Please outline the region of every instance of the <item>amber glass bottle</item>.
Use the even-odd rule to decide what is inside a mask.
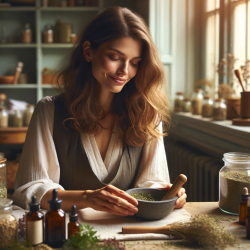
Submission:
[[[68,224],[68,238],[72,235],[78,235],[75,233],[80,231],[79,230],[78,215],[76,213],[76,206],[72,206],[71,210],[71,214],[69,214],[69,218],[70,222]]]
[[[44,239],[44,232],[43,228],[44,222],[44,216],[42,212],[40,211],[39,210],[40,203],[38,202],[36,202],[36,196],[34,196],[32,197],[32,201],[33,202],[29,203],[30,208],[30,212],[27,213],[26,218],[26,241],[30,243],[35,246],[36,245],[43,243]]]
[[[247,208],[248,210],[248,215],[246,217],[246,235],[247,239],[250,239],[250,198],[248,198]]]
[[[249,196],[248,190],[245,186],[243,189],[243,194],[241,195],[242,201],[239,206],[239,224],[244,225],[246,224],[246,217],[248,213],[247,206],[247,204]]]
[[[58,248],[63,246],[63,240],[65,240],[65,213],[61,208],[61,204],[62,200],[57,199],[57,191],[55,188],[53,191],[53,195],[52,200],[47,201],[50,203],[50,210],[46,213],[45,218],[45,231],[46,241],[47,245],[48,245],[53,248]]]

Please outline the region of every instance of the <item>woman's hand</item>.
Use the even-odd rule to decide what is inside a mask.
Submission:
[[[183,188],[181,188],[178,192],[177,194],[179,198],[177,199],[175,204],[175,208],[181,208],[185,205],[187,196],[185,192],[185,189]],[[167,187],[163,188],[161,188],[159,189],[165,190],[169,190],[171,188],[172,184],[168,184]]]
[[[83,195],[83,197],[86,207],[89,207],[95,209],[93,210],[104,211],[113,214],[122,216],[133,215],[138,211],[137,207],[138,203],[136,199],[132,197],[125,192],[117,188],[112,185],[108,185],[98,190],[86,190]]]

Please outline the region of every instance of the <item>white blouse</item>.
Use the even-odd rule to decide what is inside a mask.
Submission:
[[[38,102],[32,117],[26,137],[16,177],[15,186],[15,191],[13,195],[13,199],[15,204],[28,210],[28,204],[31,200],[32,195],[36,195],[38,201],[40,201],[47,191],[54,188],[64,190],[64,188],[59,184],[60,172],[60,168],[53,139],[54,111],[54,100],[50,97],[45,97]],[[162,137],[161,139],[146,142],[143,148],[143,154],[135,184],[135,187],[151,187],[158,188],[165,187],[170,181],[164,146]],[[104,161],[102,159],[94,137],[95,136],[85,133],[81,134],[82,143],[93,171],[100,181],[103,181],[110,176],[114,176],[117,171],[118,163],[121,156],[123,147],[121,138],[119,138],[115,124]],[[159,129],[162,130],[162,124],[160,124]]]

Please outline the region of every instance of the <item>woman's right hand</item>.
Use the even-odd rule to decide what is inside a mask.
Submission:
[[[122,216],[133,215],[138,211],[137,207],[136,207],[138,204],[137,200],[132,197],[125,192],[117,188],[112,185],[108,185],[98,190],[88,190],[84,191],[83,197],[86,207],[89,207],[95,210],[108,212],[108,213]]]

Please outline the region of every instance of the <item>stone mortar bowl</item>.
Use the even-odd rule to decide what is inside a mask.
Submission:
[[[170,214],[173,210],[175,206],[175,203],[177,199],[177,194],[174,198],[167,200],[161,201],[167,191],[165,190],[158,189],[154,188],[134,188],[126,191],[127,194],[136,193],[151,194],[151,196],[156,200],[160,200],[158,201],[149,201],[141,200],[137,199],[138,203],[138,212],[133,215],[137,216],[137,217],[149,220],[158,220],[163,218]]]

